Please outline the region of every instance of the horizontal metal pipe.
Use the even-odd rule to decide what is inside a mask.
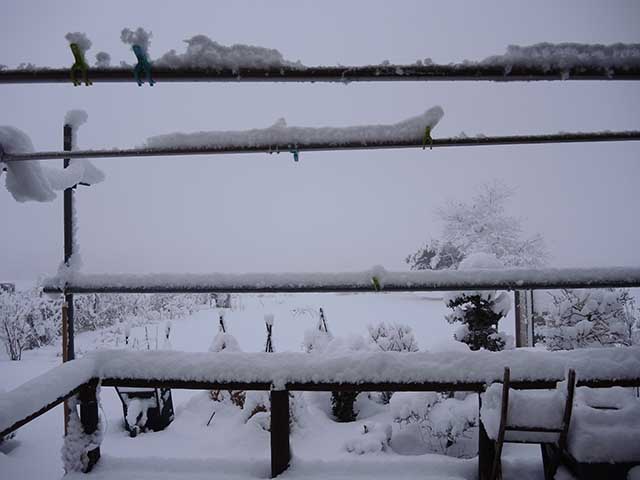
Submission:
[[[1,161],[51,160],[65,158],[108,158],[174,156],[256,153],[288,153],[291,145],[264,145],[239,146],[155,148],[116,149],[102,150],[50,151],[27,153],[0,153]],[[520,135],[485,137],[457,137],[434,139],[430,148],[451,147],[516,145],[630,141],[640,141],[640,131],[561,133],[540,135]],[[384,149],[423,148],[423,139],[388,141],[376,143],[351,142],[342,144],[322,143],[299,143],[294,146],[299,152]]]
[[[625,288],[640,287],[640,267],[613,267],[582,269],[571,268],[555,269],[510,269],[487,271],[462,271],[364,272],[333,274],[312,273],[268,274],[174,274],[142,276],[124,275],[105,275],[77,274],[66,281],[58,277],[49,278],[44,281],[44,292],[49,293],[75,293],[79,294],[100,293],[275,293],[394,292],[489,290],[549,289],[574,288]]]
[[[596,65],[563,69],[558,67],[546,69],[541,66],[512,66],[508,69],[501,65],[476,64],[424,65],[405,65],[334,66],[301,68],[291,67],[241,68],[237,70],[228,68],[182,68],[174,69],[157,67],[153,68],[153,79],[158,82],[338,82],[344,83],[368,81],[492,81],[502,82],[525,81],[586,80],[640,80],[640,68],[636,67],[606,69]],[[44,83],[72,83],[69,68],[36,68],[26,69],[0,70],[0,83],[11,84]],[[89,79],[95,83],[104,82],[108,83],[125,82],[134,83],[133,68],[127,69],[121,68],[89,69]]]

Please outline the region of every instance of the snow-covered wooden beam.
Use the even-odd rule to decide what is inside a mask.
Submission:
[[[492,270],[388,272],[382,268],[375,268],[368,271],[347,273],[311,273],[185,274],[114,275],[70,273],[66,275],[44,279],[43,287],[46,293],[180,293],[288,293],[375,292],[493,290],[624,287],[640,287],[640,267],[610,267],[605,268],[515,269]]]
[[[334,82],[348,83],[353,82],[408,81],[495,81],[502,82],[525,81],[581,80],[640,80],[640,67],[634,66],[604,68],[595,62],[594,64],[570,68],[556,66],[532,65],[514,65],[509,68],[499,64],[399,65],[345,66],[285,67],[276,66],[258,68],[250,67],[237,69],[227,68],[153,68],[153,78],[157,83],[170,82]],[[60,83],[72,84],[69,68],[34,68],[28,69],[0,70],[0,83],[11,84]],[[115,68],[89,68],[89,79],[94,83],[135,83],[133,69]]]
[[[253,153],[280,153],[289,154],[290,145],[254,144],[250,145],[234,145],[194,147],[140,148],[128,149],[78,150],[69,152],[59,151],[48,151],[28,153],[1,153],[0,161],[50,160],[68,158],[72,159],[177,156]],[[519,145],[625,141],[640,141],[640,131],[636,131],[559,133],[555,134],[534,135],[489,136],[436,138],[427,148],[452,147]],[[297,152],[386,149],[423,148],[423,137],[407,140],[388,140],[377,142],[356,141],[338,144],[330,142],[296,143]]]

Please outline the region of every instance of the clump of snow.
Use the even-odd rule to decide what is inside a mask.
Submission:
[[[488,57],[479,63],[486,65],[497,65],[505,67],[505,74],[509,74],[513,66],[530,67],[538,67],[546,71],[553,69],[561,69],[567,76],[571,69],[584,68],[596,66],[605,70],[613,68],[628,68],[640,66],[640,44],[628,44],[618,43],[610,45],[594,44],[564,43],[557,44],[547,43],[540,43],[529,46],[509,45],[505,54]]]
[[[92,44],[91,40],[87,37],[85,33],[79,32],[70,32],[65,35],[65,37],[70,44],[73,43],[77,44],[79,49],[83,53],[85,53],[91,48]]]
[[[88,160],[74,160],[69,161],[69,167],[65,169],[54,168],[43,164],[38,160],[16,161],[5,161],[7,172],[5,183],[7,189],[18,202],[34,201],[43,202],[53,201],[56,197],[55,190],[63,190],[79,183],[95,184],[103,181],[105,177],[103,172],[98,169]],[[28,135],[15,127],[7,126],[0,126],[0,149],[7,153],[30,153],[34,151],[33,145]],[[72,144],[76,143],[76,134],[77,128],[87,121],[87,113],[81,110],[71,110],[65,117],[65,123],[74,124]]]
[[[95,66],[98,68],[106,68],[110,67],[111,57],[109,53],[103,51],[96,53],[96,61]]]
[[[266,325],[273,326],[274,322],[274,315],[270,313],[264,315],[264,320]]]
[[[145,54],[148,54],[149,44],[150,46],[150,40],[152,36],[152,33],[147,31],[140,27],[139,27],[134,31],[128,28],[124,28],[121,32],[121,41],[126,44],[132,45],[138,45],[142,49]]]
[[[227,68],[235,70],[242,68],[288,67],[299,68],[305,68],[300,62],[292,62],[284,59],[283,55],[277,50],[257,46],[238,44],[230,46],[221,45],[204,35],[197,35],[185,41],[187,47],[185,53],[178,53],[174,50],[168,51],[153,63],[158,66],[177,69],[182,68]]]
[[[345,443],[345,449],[351,453],[355,453],[360,455],[385,451],[389,448],[392,434],[392,428],[390,424],[367,423],[362,426],[361,435]]]
[[[444,115],[443,109],[439,106],[434,106],[422,114],[391,125],[373,125],[342,127],[324,127],[320,128],[306,127],[288,127],[284,119],[280,119],[269,128],[240,131],[216,131],[189,133],[179,132],[147,138],[146,147],[153,148],[170,148],[193,147],[222,148],[256,146],[263,146],[274,151],[287,150],[292,146],[317,143],[328,143],[332,145],[342,145],[352,143],[359,143],[363,145],[372,145],[392,141],[416,141],[421,142],[427,127],[434,128]]]
[[[5,161],[7,171],[5,182],[6,187],[16,201],[21,202],[31,201],[46,202],[54,200],[56,195],[51,186],[46,174],[39,161],[19,161],[15,162]],[[28,135],[15,127],[7,126],[0,126],[0,148],[7,153],[30,153],[34,151],[33,145]]]

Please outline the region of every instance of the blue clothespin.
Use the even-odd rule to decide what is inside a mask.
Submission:
[[[291,149],[290,152],[291,153],[293,154],[294,162],[298,162],[299,160],[299,152],[297,148],[293,148],[295,149]]]
[[[134,67],[134,77],[139,87],[145,82],[140,78],[143,72],[150,86],[153,86],[155,83],[152,78],[151,69],[151,64],[148,59],[146,54],[142,48],[138,45],[133,45],[132,49],[139,63]]]

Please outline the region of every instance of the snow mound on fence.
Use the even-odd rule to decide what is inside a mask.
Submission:
[[[265,146],[274,150],[291,148],[305,144],[320,144],[341,145],[353,143],[364,145],[375,145],[387,141],[401,141],[422,140],[426,127],[434,128],[445,114],[441,106],[434,106],[422,114],[391,125],[374,125],[339,127],[289,127],[284,119],[280,119],[269,128],[240,131],[216,131],[188,133],[174,133],[147,138],[146,147],[151,148],[220,148]]]
[[[554,69],[559,69],[568,74],[570,70],[578,68],[588,68],[597,67],[605,70],[613,68],[631,68],[640,66],[640,44],[628,44],[618,43],[610,45],[594,44],[566,43],[555,44],[549,43],[540,43],[528,46],[509,45],[505,54],[491,56],[478,63],[485,65],[495,65],[504,67],[507,75],[513,67],[537,67],[547,71]]]
[[[138,45],[142,49],[145,54],[148,54],[149,44],[150,46],[150,40],[152,36],[152,33],[147,31],[140,27],[139,27],[134,31],[128,28],[124,28],[121,32],[121,41],[126,44],[133,46],[134,45]]]
[[[241,68],[266,68],[271,67],[306,68],[299,62],[292,62],[285,59],[281,52],[277,50],[258,46],[239,44],[228,46],[222,45],[206,36],[199,34],[185,41],[187,47],[185,53],[178,53],[172,49],[154,61],[154,65],[173,69],[186,68],[228,68],[236,71]]]
[[[16,201],[21,202],[33,201],[40,202],[46,202],[53,201],[56,197],[55,191],[60,191],[80,183],[92,185],[102,182],[105,178],[104,173],[87,160],[71,159],[67,168],[63,169],[48,166],[37,160],[15,161],[5,161],[7,172],[5,183],[7,189]],[[30,138],[26,133],[14,127],[8,126],[0,126],[0,147],[7,153],[32,153],[34,148]],[[65,117],[65,123],[73,127],[72,147],[76,148],[76,141],[77,129],[87,121],[88,115],[84,110],[70,110]]]
[[[7,170],[5,184],[7,189],[16,201],[21,202],[31,201],[46,202],[53,201],[57,197],[39,161],[21,161],[19,162],[3,162]],[[0,145],[5,153],[30,153],[34,151],[33,145],[28,135],[15,127],[7,126],[0,126]]]

